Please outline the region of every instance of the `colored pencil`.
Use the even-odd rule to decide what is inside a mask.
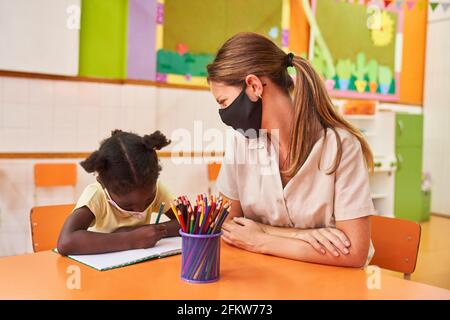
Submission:
[[[181,225],[180,221],[178,217],[177,211],[175,207],[172,202],[170,203],[171,209],[179,224]]]
[[[165,202],[162,202],[160,206],[156,220],[156,222],[154,223],[158,224],[163,211],[165,206]]]
[[[180,209],[177,209],[178,214],[181,227],[184,232],[188,231],[186,230],[186,226],[184,222],[183,215]]]
[[[219,232],[226,217],[223,215],[228,215],[227,210],[230,206],[230,202],[226,201],[223,201],[222,197],[216,197],[213,195],[208,196],[205,194],[198,194],[196,198],[196,203],[193,207],[188,198],[184,195],[180,196],[172,201],[170,205],[181,228],[185,232],[192,234],[207,234]],[[158,217],[156,221],[160,221]]]

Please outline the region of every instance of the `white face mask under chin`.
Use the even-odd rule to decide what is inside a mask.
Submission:
[[[151,203],[143,212],[131,211],[123,209],[113,200],[112,199],[108,192],[106,188],[105,187],[104,191],[106,195],[108,203],[114,207],[118,210],[121,216],[126,217],[133,217],[142,220],[146,217],[146,213],[150,207]]]

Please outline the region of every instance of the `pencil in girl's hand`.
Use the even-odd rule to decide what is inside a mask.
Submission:
[[[164,209],[165,205],[165,202],[162,202],[160,206],[156,220],[156,222],[154,223],[158,224],[160,220],[160,218]]]

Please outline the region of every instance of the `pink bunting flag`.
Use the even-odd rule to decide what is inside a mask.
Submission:
[[[408,1],[406,2],[408,10],[410,10],[414,7],[415,3],[414,1]]]

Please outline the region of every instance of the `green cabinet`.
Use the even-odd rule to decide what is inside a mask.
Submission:
[[[421,181],[422,163],[422,150],[420,146],[418,147],[412,146],[414,147],[397,147],[397,169],[395,183],[395,204],[394,208],[395,216],[399,218],[404,218],[416,221],[420,221],[421,219],[423,206],[422,201]]]
[[[418,146],[422,146],[423,128],[423,116],[419,114],[413,114],[397,113],[396,118],[396,147]]]
[[[394,212],[396,217],[407,219],[419,222],[428,220],[429,216],[429,194],[425,194],[422,190],[421,186],[422,182],[422,147],[423,125],[423,115],[399,113],[396,116],[396,145],[397,167],[395,182],[395,189]]]

